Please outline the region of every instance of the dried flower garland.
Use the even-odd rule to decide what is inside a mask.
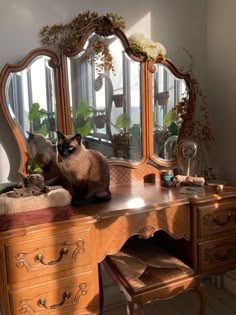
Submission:
[[[103,26],[104,22],[108,24],[108,29],[115,28],[125,29],[125,23],[124,19],[116,14],[111,13],[107,13],[103,16],[99,16],[97,12],[92,12],[88,11],[81,13],[70,22],[66,24],[56,24],[51,26],[45,25],[40,31],[40,35],[42,44],[53,47],[59,52],[63,51],[72,52],[77,48],[87,28],[93,23],[98,26]],[[108,45],[98,37],[98,38],[90,43],[92,47],[96,53],[94,57],[95,62],[99,70],[105,69],[114,71],[113,59],[109,49]]]
[[[207,153],[210,145],[214,143],[214,137],[212,133],[211,126],[209,120],[208,108],[207,99],[202,90],[199,82],[195,77],[191,77],[189,84],[188,90],[187,92],[188,96],[183,98],[179,103],[172,108],[171,112],[172,116],[172,120],[175,121],[181,125],[180,136],[179,141],[182,139],[190,139],[196,141],[198,144],[198,175],[203,175],[207,166]]]
[[[207,148],[214,140],[214,139],[210,125],[208,111],[207,99],[202,90],[199,82],[196,78],[192,77],[190,83],[189,93],[192,93],[192,100],[188,98],[182,99],[180,103],[174,108],[181,112],[182,118],[188,114],[189,119],[186,120],[186,124],[183,128],[183,137],[190,137],[196,140],[200,143]],[[192,105],[188,103],[191,102],[195,105],[191,106]],[[189,109],[193,108],[189,114]]]

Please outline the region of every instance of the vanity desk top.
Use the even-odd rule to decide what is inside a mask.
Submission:
[[[77,219],[86,222],[86,220],[93,222],[110,217],[116,217],[124,215],[138,214],[157,210],[176,205],[180,205],[199,204],[209,202],[218,202],[218,201],[230,198],[236,198],[236,187],[225,186],[222,192],[218,194],[215,186],[203,186],[203,192],[195,194],[191,193],[182,193],[179,188],[174,187],[170,188],[161,187],[159,184],[152,184],[137,182],[138,183],[116,185],[111,187],[112,199],[111,201],[94,204],[84,205],[77,207],[68,206],[62,207],[56,207],[13,214],[0,216],[0,232],[9,231],[17,228],[30,227],[41,224]]]

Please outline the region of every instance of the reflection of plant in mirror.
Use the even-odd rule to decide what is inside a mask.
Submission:
[[[168,129],[170,133],[171,137],[173,135],[178,135],[182,125],[184,119],[187,112],[187,100],[186,98],[182,98],[182,100],[177,104],[165,115],[164,120],[164,124]]]
[[[41,167],[34,161],[32,160],[28,160],[27,169],[28,173],[31,174],[39,173],[43,173],[43,171]]]
[[[119,134],[123,134],[127,133],[127,129],[129,129],[131,122],[130,116],[126,113],[123,113],[119,115],[116,120],[115,124],[112,124],[116,129],[119,133]]]
[[[130,135],[131,133],[131,142],[130,140],[131,147],[136,155],[138,154],[140,157],[141,153],[141,128],[140,124],[133,124],[133,125],[129,130]]]
[[[50,113],[45,110],[40,108],[40,104],[35,102],[36,103],[33,103],[29,112],[28,117],[29,121],[32,122],[33,127],[33,131],[43,135],[45,136],[47,135],[49,130],[51,131],[55,131],[56,126],[55,125],[55,113]]]
[[[161,58],[165,58],[166,54],[166,50],[164,46],[161,43],[152,41],[152,40],[144,36],[143,34],[135,33],[129,37],[129,41],[130,45],[136,53],[142,54],[146,56],[148,60],[149,59],[156,59],[157,57]]]
[[[74,127],[77,132],[81,134],[82,137],[84,137],[88,135],[92,129],[92,122],[91,118],[93,114],[93,109],[88,106],[88,102],[84,100],[81,100],[79,104],[75,113],[73,121]]]
[[[116,124],[119,126],[124,123],[123,127],[119,129],[120,131],[118,134],[114,134],[113,136],[112,143],[114,154],[115,156],[130,159],[139,160],[141,157],[141,131],[140,124],[134,124],[130,127],[131,122],[129,116],[126,114],[121,114],[118,118],[119,121],[120,119],[121,124]],[[125,124],[127,128],[126,127],[123,131],[123,128]]]
[[[64,50],[72,52],[77,48],[82,37],[86,33],[86,29],[93,23],[97,25],[98,31],[103,28],[101,26],[107,25],[107,30],[108,34],[101,34],[107,36],[108,36],[112,28],[116,28],[125,29],[125,23],[124,19],[116,14],[112,13],[107,13],[103,16],[99,16],[97,12],[92,12],[88,11],[79,14],[70,22],[66,24],[55,24],[51,26],[45,26],[40,30],[41,42],[44,44],[55,47],[59,51]],[[98,38],[92,42],[92,46],[97,55],[95,55],[95,60],[99,66],[100,70],[102,68],[106,70],[114,70],[113,59],[111,54],[107,45]]]
[[[98,122],[99,118],[101,118],[103,123],[106,122],[111,124],[119,133],[119,134],[123,134],[127,132],[126,130],[130,127],[131,120],[129,115],[125,113],[120,114],[116,119],[115,123],[112,123],[108,118],[105,109],[97,109],[89,106],[87,101],[83,100],[79,102],[76,113],[75,111],[73,122],[75,130],[83,137],[87,136],[91,131],[94,123],[97,127],[97,122],[100,123],[100,121]],[[98,128],[100,128],[99,125]]]

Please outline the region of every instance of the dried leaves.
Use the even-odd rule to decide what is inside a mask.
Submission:
[[[40,35],[42,44],[49,46],[51,46],[60,52],[60,51],[65,50],[69,52],[73,52],[78,46],[82,38],[89,26],[93,23],[96,24],[101,30],[105,25],[107,29],[102,35],[106,36],[106,32],[107,33],[111,32],[111,28],[116,28],[125,29],[125,22],[123,18],[117,15],[112,13],[108,13],[104,16],[100,16],[95,12],[86,11],[86,12],[78,14],[72,21],[66,24],[57,24],[50,26],[44,26],[40,31]],[[93,49],[96,53],[94,57],[95,62],[98,70],[110,70],[114,71],[113,59],[108,46],[102,40],[96,39],[92,44]]]
[[[180,135],[184,138],[191,138],[198,141],[200,144],[206,148],[214,141],[210,124],[208,112],[207,99],[203,92],[197,79],[191,78],[190,85],[188,93],[189,97],[183,98],[173,109],[173,114],[178,115],[180,120],[184,121],[183,127]]]

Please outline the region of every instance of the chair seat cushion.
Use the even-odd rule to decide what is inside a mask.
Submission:
[[[140,290],[142,290],[161,287],[166,284],[167,285],[195,274],[193,270],[183,262],[174,256],[169,252],[156,244],[148,240],[136,240],[136,242],[127,243],[119,252],[113,255],[107,256],[106,260],[111,269],[116,270],[133,290],[137,293]]]

